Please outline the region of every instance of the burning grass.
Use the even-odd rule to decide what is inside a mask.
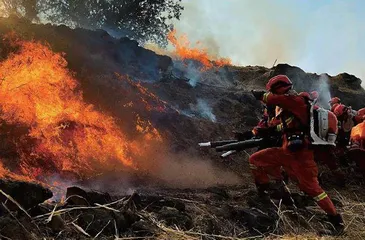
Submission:
[[[176,30],[172,30],[168,35],[168,41],[172,44],[174,48],[173,55],[179,59],[184,60],[195,60],[199,62],[203,65],[202,70],[207,70],[214,67],[221,67],[225,65],[231,65],[231,59],[219,58],[209,55],[207,50],[202,47],[192,48],[189,40],[186,35],[182,35],[178,36]],[[197,44],[200,45],[199,41]]]
[[[148,148],[154,144],[160,144],[162,139],[158,131],[146,120],[136,117],[136,130],[137,140],[128,139],[115,122],[113,118],[97,110],[92,106],[83,101],[82,93],[74,76],[67,68],[67,63],[62,54],[52,52],[49,46],[38,42],[20,40],[9,34],[3,41],[2,45],[11,47],[10,53],[6,59],[0,63],[0,100],[1,118],[8,124],[20,125],[25,126],[29,129],[27,136],[22,137],[32,139],[32,147],[25,141],[16,143],[18,152],[21,159],[16,169],[12,171],[31,179],[43,179],[48,175],[64,172],[71,172],[81,177],[88,177],[99,174],[105,171],[127,168],[139,169],[136,159],[147,157]],[[1,176],[15,177],[13,174],[8,174],[5,165],[1,170]]]

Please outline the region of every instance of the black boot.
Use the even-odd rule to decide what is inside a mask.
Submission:
[[[257,193],[258,194],[256,194],[252,192],[247,198],[247,204],[251,207],[259,208],[264,207],[271,205],[271,202],[269,192],[269,184],[260,184],[256,183]]]
[[[281,201],[281,203],[287,206],[294,206],[294,201],[288,189],[287,190],[286,184],[283,180],[279,180],[275,182],[274,188],[270,196],[273,199]]]
[[[282,171],[282,175],[284,183],[287,184],[289,183],[289,175],[284,171]]]
[[[339,214],[335,215],[331,215],[327,214],[328,220],[332,225],[334,229],[334,232],[332,232],[336,235],[341,235],[344,231],[344,223],[341,215]]]
[[[258,196],[256,197],[258,197],[256,201],[260,202],[261,203],[268,204],[266,203],[271,203],[269,190],[270,188],[270,187],[269,183],[265,184],[262,184],[256,183],[257,192]]]
[[[258,192],[258,196],[263,198],[270,198],[269,195],[269,190],[270,186],[269,183],[265,184],[262,184],[256,183],[256,187]]]
[[[288,190],[286,186],[284,185],[283,185],[280,190],[281,190],[281,194],[282,194],[281,198],[282,204],[286,205],[287,206],[295,207],[295,203],[293,198],[291,194]]]

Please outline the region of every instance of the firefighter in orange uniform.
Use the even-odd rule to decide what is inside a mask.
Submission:
[[[356,147],[365,150],[365,116],[363,116],[363,121],[364,122],[360,123],[353,128],[352,127],[351,136],[351,143],[354,148]]]
[[[346,183],[345,179],[345,175],[337,163],[337,159],[335,153],[335,146],[313,146],[315,162],[320,162],[327,166],[331,171],[334,176],[337,183],[342,186]],[[334,135],[332,136],[337,136],[338,132],[338,121],[336,116],[332,111],[328,113],[328,133]],[[310,95],[307,93],[301,93],[299,94],[309,99],[308,101],[314,101],[319,98],[319,94],[316,90],[310,93]],[[340,103],[340,99],[336,97],[331,99],[330,104],[336,104]],[[313,109],[319,109],[319,106],[315,105]]]
[[[335,97],[333,98],[329,101],[329,102],[331,109],[330,107],[331,112],[334,112],[334,110],[336,107],[337,106],[340,104],[341,104],[341,102],[340,98],[336,97]]]
[[[338,119],[341,123],[341,127],[346,131],[348,130],[351,131],[352,127],[355,126],[363,121],[363,117],[365,116],[365,108],[363,108],[357,111],[351,109],[351,107],[346,106],[342,104],[340,104],[335,107],[334,112]]]
[[[281,132],[277,131],[277,127],[280,123],[275,116],[275,108],[273,107],[268,108],[265,104],[264,108],[263,115],[261,119],[258,123],[251,131],[247,131],[242,133],[238,132],[235,132],[235,137],[240,141],[247,140],[253,138],[264,138],[265,142],[258,149],[258,151],[268,148],[280,145],[280,138],[282,137],[277,135]],[[272,179],[278,182],[285,180],[283,174],[281,167],[279,167],[270,169],[270,173],[268,173]],[[274,138],[270,138],[269,135],[273,137]]]
[[[258,124],[252,131],[254,136],[264,138],[265,140],[264,144],[259,147],[258,151],[268,148],[275,147],[281,145],[280,122],[276,116],[277,110],[278,112],[278,107],[275,108],[270,106],[266,106],[265,109],[263,118]],[[270,169],[268,173],[273,180],[280,184],[283,180],[287,182],[287,177],[285,173],[279,165],[278,167],[274,168],[274,167]],[[286,204],[292,201],[288,199],[284,199]]]
[[[342,104],[338,104],[334,109],[334,113],[340,123],[340,126],[338,138],[338,145],[336,145],[340,148],[344,148],[345,149],[349,144],[350,138],[350,134],[353,127],[362,122],[363,118],[365,115],[365,108],[361,109],[358,111],[352,110],[351,107],[346,106]]]
[[[258,191],[259,196],[267,198],[267,187],[269,180],[267,173],[274,167],[282,166],[288,174],[290,178],[298,183],[298,187],[304,192],[315,199],[320,207],[327,213],[328,219],[336,229],[338,233],[343,231],[344,227],[341,215],[338,214],[334,205],[328,196],[320,186],[317,178],[318,172],[317,166],[314,160],[313,151],[309,148],[310,144],[308,133],[310,119],[307,100],[292,90],[292,83],[286,75],[279,75],[270,79],[266,86],[267,93],[259,91],[252,91],[255,98],[262,101],[268,105],[276,105],[282,108],[282,112],[280,114],[280,118],[283,125],[283,143],[282,147],[275,147],[262,150],[252,155],[249,160],[252,171]]]
[[[355,162],[364,176],[365,178],[365,116],[363,116],[363,122],[359,124],[352,128],[351,132],[350,141],[351,143],[349,151],[349,156],[350,160]]]
[[[235,134],[235,138],[236,138],[240,141],[242,141],[257,137],[259,138],[264,137],[265,137],[270,133],[275,133],[276,128],[276,124],[277,125],[281,123],[276,121],[275,115],[274,108],[270,108],[269,110],[265,104],[262,117],[256,126],[250,131],[242,132],[244,133],[238,132],[234,132]],[[262,146],[260,146],[259,150],[269,147],[265,144]],[[271,147],[274,143],[268,143]]]

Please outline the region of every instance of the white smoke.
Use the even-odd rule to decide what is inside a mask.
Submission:
[[[328,109],[330,108],[329,102],[331,98],[331,95],[329,86],[328,82],[329,80],[327,75],[325,74],[321,74],[319,80],[320,82],[318,91],[319,93],[319,100],[321,107]]]
[[[333,76],[341,72],[347,72],[353,74],[365,80],[365,60],[363,39],[365,39],[365,18],[360,9],[364,9],[364,3],[357,1],[344,1],[336,0],[328,2],[318,1],[297,1],[293,2],[288,0],[279,1],[261,0],[227,0],[223,1],[207,0],[183,0],[184,10],[180,20],[174,24],[179,33],[186,33],[191,42],[200,41],[202,46],[208,49],[210,54],[230,58],[234,64],[243,65],[259,65],[271,67],[276,58],[279,63],[287,63],[298,66],[309,72],[326,72]]]
[[[202,99],[197,99],[197,109],[201,116],[212,121],[212,122],[216,122],[216,117],[213,113],[212,111],[212,107],[208,105],[207,101],[206,101]]]
[[[210,106],[206,100],[198,98],[196,104],[190,104],[190,109],[184,110],[180,110],[181,113],[186,116],[191,117],[195,117],[207,119],[213,122],[216,122],[216,117],[211,106]]]
[[[185,78],[188,79],[188,83],[193,87],[196,87],[197,83],[200,81],[202,73],[201,69],[195,65],[193,61],[183,62],[185,61],[174,61],[174,75],[175,75],[181,78]]]

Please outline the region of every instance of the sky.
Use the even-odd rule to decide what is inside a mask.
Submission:
[[[262,65],[271,68],[277,58],[277,63],[286,63],[297,66],[308,72],[321,73],[328,73],[332,76],[342,72],[351,73],[364,80],[363,87],[365,83],[365,15],[362,11],[365,7],[365,1],[358,0],[235,0],[182,0],[185,8],[180,20],[174,23],[177,31],[186,34],[192,43],[200,40],[200,45],[206,47],[211,54],[230,58],[236,65]]]

